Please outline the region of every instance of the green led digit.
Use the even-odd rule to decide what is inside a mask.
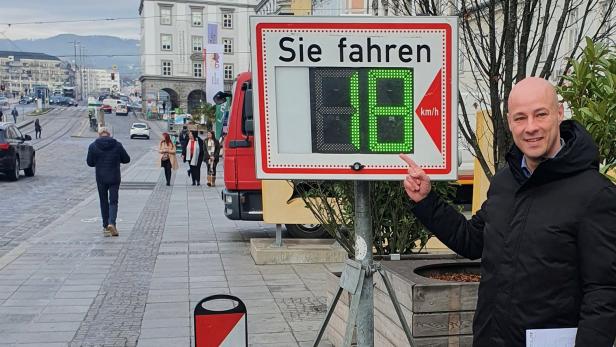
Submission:
[[[351,142],[354,147],[358,150],[360,149],[360,124],[359,101],[359,72],[355,72],[351,75],[350,82],[350,103],[353,109],[353,112],[351,116]]]
[[[412,71],[407,69],[373,69],[368,72],[368,147],[371,152],[384,152],[388,153],[405,152],[411,151],[413,146],[413,78]],[[403,85],[402,92],[402,105],[389,106],[377,105],[377,81],[380,79],[395,79],[402,80]],[[378,123],[379,117],[403,117],[403,139],[399,142],[379,142],[378,133],[379,132]]]

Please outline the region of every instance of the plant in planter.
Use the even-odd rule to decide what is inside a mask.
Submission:
[[[602,166],[601,170],[604,174],[612,171],[610,178],[616,183],[616,173],[612,170],[616,169],[616,128],[616,104],[613,97],[616,93],[616,48],[596,43],[587,37],[586,45],[579,60],[571,60],[572,70],[569,76],[564,76],[566,83],[559,88],[559,92],[572,109],[574,119],[581,123],[589,132],[598,146]]]
[[[370,183],[370,200],[372,212],[372,227],[374,251],[375,255],[408,254],[421,251],[432,235],[410,212],[410,201],[401,183],[397,181],[375,181]],[[354,256],[354,185],[352,181],[303,181],[295,183],[296,190],[323,227],[337,240],[350,256]],[[449,201],[453,195],[455,187],[447,182],[433,182],[432,189]]]
[[[206,125],[207,123],[208,130],[211,130],[213,124],[215,119],[216,106],[208,103],[202,103],[200,106],[196,107],[192,110],[192,118],[195,123],[201,123],[203,119]]]

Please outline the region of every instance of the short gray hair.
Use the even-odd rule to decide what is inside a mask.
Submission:
[[[98,128],[98,132],[99,136],[103,136],[103,134],[107,133],[107,136],[111,136],[111,131],[106,127],[102,126]]]

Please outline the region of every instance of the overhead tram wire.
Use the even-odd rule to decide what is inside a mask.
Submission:
[[[68,23],[91,22],[117,21],[128,20],[137,20],[155,18],[161,18],[159,14],[154,16],[117,17],[97,18],[67,19],[68,20],[53,20],[18,22],[0,22],[0,25],[7,25],[9,28],[14,26],[25,25],[59,24]],[[259,15],[252,10],[236,10],[231,13],[253,13]],[[175,14],[171,17],[191,17],[191,14]],[[327,11],[346,10],[348,8],[328,8]],[[229,13],[228,12],[217,9],[212,13],[217,14]],[[296,8],[295,11],[304,11],[311,10],[310,8]],[[208,21],[208,23],[214,23],[219,24],[223,21]],[[208,12],[203,14],[212,14]]]

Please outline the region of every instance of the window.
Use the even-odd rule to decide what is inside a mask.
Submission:
[[[202,63],[193,63],[193,77],[202,77]]]
[[[172,12],[172,7],[165,6],[161,6],[160,9],[160,24],[163,25],[171,25],[172,23],[172,18],[171,20]]]
[[[192,48],[193,52],[200,52],[202,51],[203,43],[203,37],[201,36],[192,36]]]
[[[161,34],[161,50],[166,51],[171,51],[172,49],[172,35],[168,34]]]
[[[226,54],[233,54],[233,40],[229,38],[224,38],[222,39],[223,47],[223,53]]]
[[[203,25],[203,14],[201,10],[193,9],[191,13],[192,22],[192,26],[195,27],[202,27]]]
[[[225,29],[232,29],[233,27],[233,13],[231,12],[223,12],[222,15],[222,27]]]
[[[172,61],[164,60],[161,62],[162,71],[161,72],[163,76],[172,76]]]
[[[227,80],[233,80],[234,78],[233,65],[231,64],[224,64],[224,79]]]

